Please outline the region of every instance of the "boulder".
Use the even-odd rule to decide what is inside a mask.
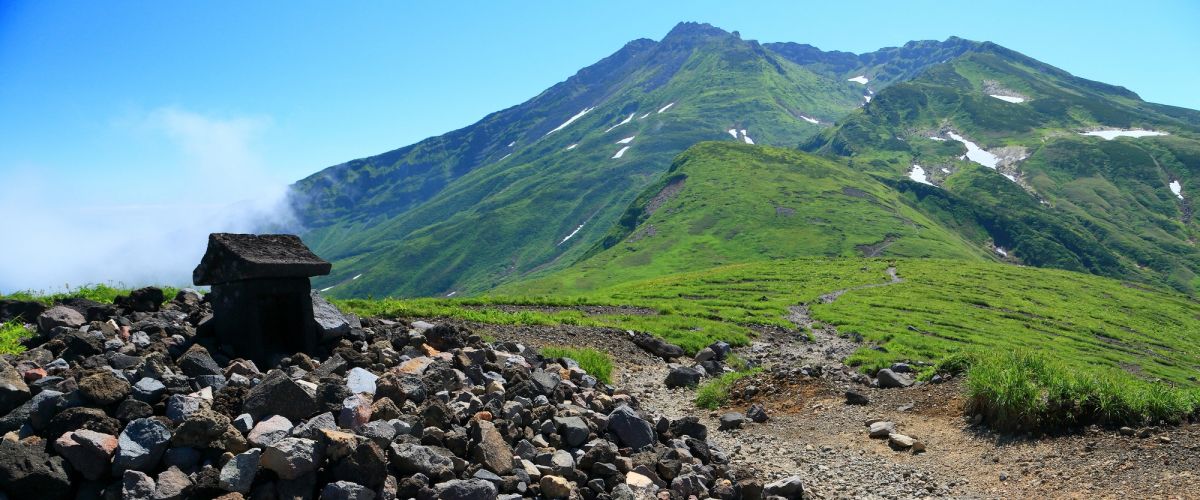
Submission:
[[[763,495],[767,497],[773,496],[788,499],[802,499],[804,489],[802,479],[798,476],[791,476],[780,480],[766,484],[763,489]]]
[[[317,290],[312,290],[311,294],[314,318],[317,328],[317,332],[323,342],[348,335],[351,329],[349,322],[339,310],[320,295]]]
[[[910,386],[914,383],[909,377],[897,373],[890,369],[880,369],[876,375],[879,387],[886,388],[901,388]]]
[[[87,320],[81,313],[71,308],[60,305],[51,308],[38,316],[37,323],[40,331],[45,334],[50,333],[55,327],[79,328],[85,324]]]
[[[114,299],[114,304],[127,310],[134,312],[154,312],[159,310],[161,305],[165,299],[164,293],[159,287],[146,287],[131,291],[128,296],[119,296]]]
[[[219,478],[219,486],[226,491],[248,493],[256,476],[261,459],[262,452],[258,447],[234,456],[221,467]]]
[[[120,434],[116,456],[113,462],[113,474],[119,474],[127,470],[140,470],[145,471],[153,469],[168,446],[171,436],[171,431],[160,421],[150,418],[142,418],[131,421]]]
[[[880,439],[887,438],[888,436],[896,431],[896,427],[895,423],[888,421],[878,421],[870,424],[868,431],[870,436],[868,437]]]
[[[664,382],[667,388],[686,387],[694,387],[698,385],[703,375],[702,371],[689,367],[677,367],[670,370]]]
[[[151,500],[155,491],[156,487],[154,480],[143,472],[131,470],[126,470],[122,476],[121,489],[121,498],[124,500]]]
[[[102,371],[87,376],[78,381],[78,387],[81,395],[99,405],[106,406],[117,402],[128,396],[131,391],[131,385],[126,381],[118,377],[110,371]]]
[[[0,439],[0,488],[14,499],[34,498],[48,500],[69,498],[71,483],[62,458],[49,455],[38,446],[11,441],[7,439]]]
[[[31,398],[31,392],[27,384],[25,383],[23,375],[5,361],[0,358],[0,415],[5,415],[14,409],[22,405]]]
[[[290,437],[279,440],[267,448],[262,455],[261,462],[263,468],[275,472],[282,480],[293,480],[316,469],[319,463],[318,443],[311,439]]]
[[[292,421],[303,420],[318,412],[319,408],[314,396],[304,389],[300,384],[288,377],[286,373],[281,370],[273,370],[267,374],[265,378],[248,393],[243,404],[243,411],[250,414],[256,419],[273,414],[284,416]]]
[[[542,496],[549,499],[568,498],[571,494],[571,483],[563,477],[559,476],[548,475],[542,477],[539,483]]]
[[[472,423],[471,429],[472,439],[475,443],[473,450],[473,458],[486,469],[498,474],[510,474],[513,468],[513,451],[491,421],[477,420]]]
[[[621,445],[631,448],[636,452],[652,446],[655,442],[655,433],[650,423],[639,416],[633,409],[626,405],[621,405],[611,412],[608,417],[608,430],[617,437]]]
[[[866,396],[858,392],[849,390],[845,392],[845,400],[846,404],[851,405],[866,405],[870,404],[870,399]]]
[[[392,465],[400,474],[422,474],[430,478],[452,477],[454,473],[454,463],[445,455],[436,452],[430,447],[412,443],[397,441],[390,446],[389,457]]]
[[[183,500],[189,497],[194,484],[190,477],[177,467],[172,466],[167,469],[158,475],[153,496],[153,500]]]
[[[274,415],[255,424],[246,437],[251,446],[265,448],[270,446],[279,440],[288,437],[293,428],[291,421],[284,417],[279,415]]]
[[[376,381],[380,378],[369,371],[359,367],[350,369],[346,376],[346,385],[350,392],[357,394],[367,394],[374,395],[376,391]]]
[[[730,412],[724,414],[719,417],[719,430],[733,430],[742,428],[746,421],[748,420],[746,416],[738,412]]]
[[[627,331],[635,345],[654,355],[668,360],[686,355],[685,351],[680,347],[648,334],[640,332]]]
[[[759,404],[752,404],[747,410],[746,415],[750,420],[756,423],[764,423],[768,421],[769,417],[764,407]]]
[[[98,480],[106,474],[110,467],[110,461],[118,445],[118,438],[113,435],[83,429],[69,432],[55,440],[53,448],[73,466],[86,480]]]

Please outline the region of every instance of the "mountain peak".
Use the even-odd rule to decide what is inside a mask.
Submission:
[[[685,43],[698,41],[710,38],[722,38],[732,36],[731,33],[707,23],[689,22],[680,22],[663,38],[662,43],[666,44]]]

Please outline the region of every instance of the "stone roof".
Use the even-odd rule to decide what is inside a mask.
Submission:
[[[212,285],[250,279],[309,277],[328,274],[332,268],[331,264],[312,253],[298,236],[287,234],[267,234],[263,235],[224,233],[214,233],[209,236],[207,251],[193,273],[194,285]]]

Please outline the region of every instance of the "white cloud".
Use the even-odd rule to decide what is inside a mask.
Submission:
[[[34,164],[0,169],[0,213],[6,214],[4,243],[0,245],[0,292],[28,289],[47,291],[90,283],[115,283],[131,286],[147,284],[186,285],[204,250],[209,232],[246,232],[273,225],[287,227],[296,224],[285,204],[286,180],[271,176],[257,145],[257,137],[270,127],[270,119],[259,117],[215,117],[175,107],[163,107],[116,125],[128,138],[128,150],[168,151],[148,164],[110,171],[135,172],[138,178],[109,179],[104,164],[70,169],[70,175]]]

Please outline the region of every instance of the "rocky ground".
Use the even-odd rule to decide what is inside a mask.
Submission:
[[[839,362],[859,345],[809,318],[804,304],[789,311],[798,329],[760,329],[754,343],[731,353],[765,369],[734,384],[728,407],[713,411],[695,408],[693,382],[722,372],[726,346],[714,345],[695,360],[653,338],[619,330],[571,326],[497,326],[431,318],[344,319],[321,327],[341,337],[320,352],[290,356],[270,368],[227,356],[202,333],[209,309],[200,296],[185,292],[160,310],[152,297],[128,297],[114,305],[74,301],[38,314],[39,335],[24,354],[0,356],[0,500],[7,498],[520,498],[761,498],[1014,498],[1192,498],[1200,495],[1200,426],[1086,430],[1061,436],[1013,436],[994,433],[965,417],[962,381],[946,376],[939,384],[913,383],[905,365],[871,379]],[[567,360],[545,360],[535,352],[542,346],[586,346],[608,352],[617,364],[612,387],[601,384]],[[837,300],[836,290],[820,300]]]

